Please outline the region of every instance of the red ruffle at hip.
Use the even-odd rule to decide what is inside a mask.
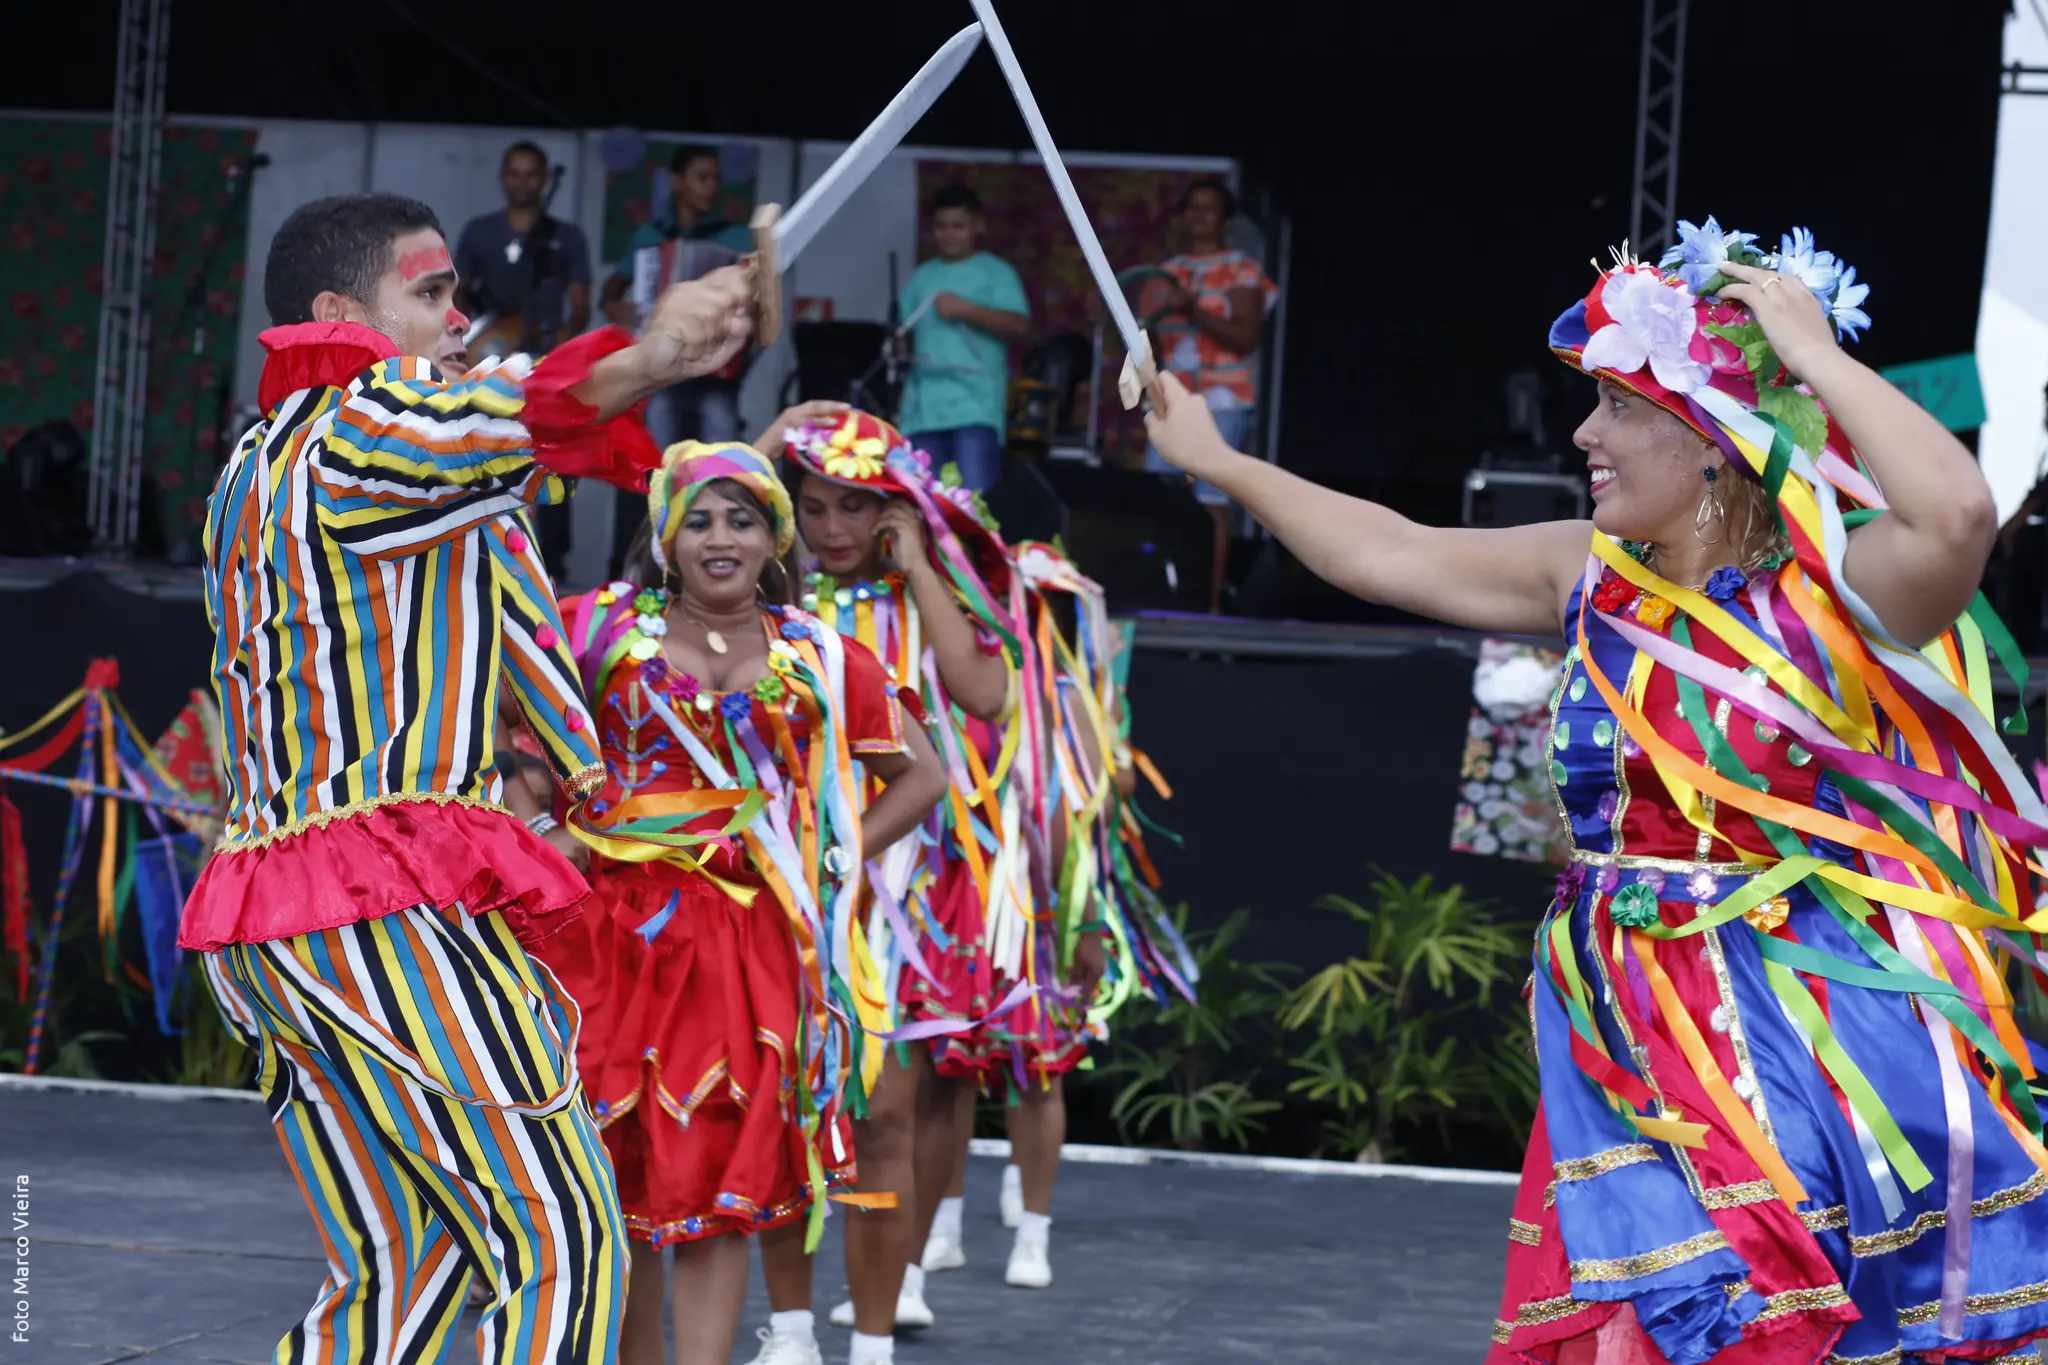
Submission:
[[[544,943],[537,953],[583,1012],[577,1065],[612,1160],[629,1235],[658,1245],[725,1233],[758,1231],[792,1219],[809,1208],[808,1141],[794,1110],[801,983],[797,955],[785,914],[766,890],[745,907],[703,877],[668,864],[606,864],[594,872],[590,902],[576,926]],[[828,1130],[820,1144],[823,1167],[835,1184],[852,1177],[852,1145],[842,1120],[836,1146]]]
[[[956,1023],[984,1019],[994,1006],[994,971],[987,951],[985,907],[969,866],[960,860],[945,863],[927,898],[930,912],[949,943],[942,951],[930,937],[919,945],[933,979],[929,980],[906,965],[898,989],[905,1022],[940,1020]],[[930,1042],[931,1057],[939,1074],[949,1077],[983,1079],[994,1066],[984,1028],[963,1034],[934,1037]]]
[[[941,1019],[956,1022],[986,1019],[1017,984],[997,971],[987,949],[986,908],[966,862],[947,862],[928,897],[932,913],[951,943],[942,953],[928,939],[922,946],[934,980],[929,982],[907,965],[898,988],[906,1021]],[[984,1087],[994,1087],[1006,1077],[1018,1085],[1043,1084],[1047,1077],[1074,1071],[1087,1055],[1086,1011],[1039,996],[962,1034],[932,1038],[930,1048],[936,1072],[949,1078],[974,1080]]]
[[[499,809],[425,799],[384,803],[250,847],[222,849],[207,862],[183,910],[179,943],[183,949],[210,953],[233,943],[260,943],[328,930],[422,905],[445,908],[460,904],[472,915],[501,912],[522,943],[536,943],[574,920],[589,890],[570,862],[516,818]]]

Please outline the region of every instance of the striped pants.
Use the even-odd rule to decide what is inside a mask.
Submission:
[[[475,1342],[485,1365],[604,1365],[615,1358],[626,1283],[626,1241],[611,1166],[583,1100],[574,1062],[575,1006],[516,942],[500,917],[423,907],[335,929],[261,944],[235,945],[205,957],[208,978],[225,1020],[259,1057],[259,1083],[280,1142],[322,1233],[330,1272],[314,1306],[276,1349],[276,1365],[434,1365],[452,1347],[473,1272],[496,1287]]]

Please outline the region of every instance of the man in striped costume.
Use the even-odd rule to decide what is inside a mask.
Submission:
[[[451,1348],[472,1274],[492,1289],[477,1344],[485,1362],[608,1362],[615,1353],[625,1277],[625,1239],[606,1152],[585,1110],[574,1064],[577,1009],[522,947],[575,918],[586,888],[544,816],[531,829],[500,805],[493,736],[500,686],[510,687],[570,800],[595,788],[604,770],[526,509],[566,497],[565,476],[594,476],[641,488],[658,454],[629,411],[652,391],[722,366],[748,337],[749,276],[736,267],[668,292],[639,343],[615,328],[570,341],[534,367],[523,356],[463,374],[466,320],[452,304],[457,277],[433,212],[414,201],[373,194],[316,201],[281,227],[267,259],[262,420],[239,442],[208,505],[205,578],[230,799],[225,836],[185,907],[180,944],[201,953],[224,1017],[260,1057],[259,1086],[325,1242],[330,1273],[315,1305],[279,1346],[278,1362],[436,1362]]]

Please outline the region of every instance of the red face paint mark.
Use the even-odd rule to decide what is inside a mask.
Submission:
[[[467,333],[470,321],[460,310],[450,306],[446,312],[444,319],[446,325],[451,332],[458,333]]]
[[[445,244],[438,244],[432,247],[402,254],[398,259],[397,268],[402,278],[408,282],[430,273],[453,270],[453,263]]]

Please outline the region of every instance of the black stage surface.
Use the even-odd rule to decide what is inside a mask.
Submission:
[[[1008,1289],[1000,1279],[1009,1241],[995,1214],[998,1162],[977,1157],[970,1174],[966,1269],[932,1277],[927,1291],[939,1325],[900,1339],[900,1365],[1258,1362],[1343,1365],[1478,1361],[1486,1350],[1496,1305],[1512,1191],[1507,1185],[1159,1165],[1068,1164],[1062,1173],[1052,1243],[1055,1285],[1043,1292]],[[325,1271],[318,1240],[258,1103],[229,1100],[170,1100],[16,1084],[0,1086],[0,1185],[12,1200],[18,1176],[28,1177],[29,1341],[0,1351],[7,1365],[108,1365],[119,1360],[266,1364],[279,1338],[309,1305]],[[751,1360],[766,1310],[757,1272],[737,1362]],[[821,1300],[843,1283],[835,1234],[818,1277]],[[827,1362],[844,1361],[848,1334],[823,1327]],[[12,1216],[1,1262],[14,1260]],[[467,1341],[450,1358],[474,1358]]]

